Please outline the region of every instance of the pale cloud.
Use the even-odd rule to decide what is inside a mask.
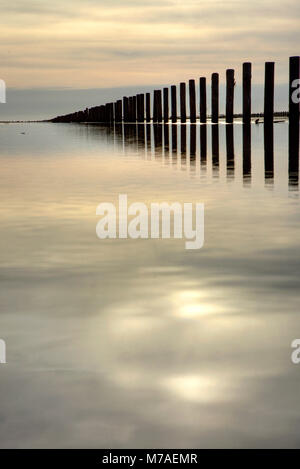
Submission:
[[[226,67],[235,67],[239,75],[241,64],[244,60],[252,60],[254,65],[254,81],[258,82],[262,80],[264,60],[273,60],[277,61],[276,72],[278,82],[284,82],[287,78],[289,55],[299,55],[299,28],[300,6],[298,0],[254,0],[250,2],[243,0],[230,0],[226,2],[217,0],[202,2],[198,0],[111,0],[107,1],[89,0],[54,0],[50,2],[39,0],[20,0],[14,3],[0,0],[1,14],[0,45],[1,73],[9,86],[18,87],[68,86],[73,87],[95,87],[136,85],[159,83],[171,83],[202,75],[209,75],[216,70],[224,76]]]

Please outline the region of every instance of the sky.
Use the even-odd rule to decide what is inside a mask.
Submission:
[[[288,83],[288,56],[299,55],[300,31],[300,0],[226,0],[120,0],[20,0],[14,1],[0,0],[1,13],[0,24],[0,55],[1,61],[0,78],[5,80],[8,90],[28,90],[39,99],[38,90],[65,90],[62,99],[72,90],[96,89],[103,90],[171,84],[202,76],[210,77],[212,72],[220,72],[220,83],[224,82],[226,68],[235,68],[237,81],[240,81],[242,61],[253,61],[253,83],[263,84],[264,61],[276,61],[276,84]],[[0,117],[3,118],[4,106],[0,104]]]

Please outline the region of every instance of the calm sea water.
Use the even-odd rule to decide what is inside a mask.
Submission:
[[[300,367],[291,363],[291,341],[300,337],[300,219],[297,175],[288,173],[288,124],[282,123],[274,125],[274,155],[269,135],[264,146],[264,128],[251,125],[251,135],[238,123],[233,126],[212,126],[126,126],[125,132],[104,127],[66,124],[22,124],[0,125],[1,173],[1,290],[0,337],[7,342],[7,364],[0,366],[0,447],[5,448],[75,447],[145,448],[196,447],[298,447],[300,442]],[[184,240],[99,240],[96,236],[96,206],[102,202],[117,202],[119,193],[127,193],[129,202],[203,202],[205,206],[205,244],[201,250],[185,251]]]

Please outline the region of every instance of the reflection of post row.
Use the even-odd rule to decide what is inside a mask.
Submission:
[[[242,117],[244,123],[249,123],[252,117],[258,117],[263,116],[265,122],[272,122],[274,116],[289,116],[291,121],[299,122],[300,66],[300,56],[290,57],[289,68],[289,112],[280,112],[274,113],[274,84],[275,62],[265,62],[265,79],[264,110],[263,114],[251,114],[251,94],[252,64],[248,62],[243,63],[243,70],[242,87],[243,97],[242,101],[243,109],[242,114],[234,114],[234,105],[235,74],[233,69],[226,70],[226,113],[223,117],[219,112],[219,73],[213,73],[211,77],[211,116],[207,115],[207,101],[206,78],[202,76],[199,80],[199,117],[197,113],[196,83],[194,79],[189,80],[188,87],[189,115],[187,117],[187,100],[186,83],[180,83],[179,90],[179,106],[177,106],[177,87],[174,85],[169,88],[154,91],[151,104],[151,93],[146,93],[120,99],[113,103],[108,103],[55,118],[51,122],[87,122],[108,123],[153,122],[158,123],[171,121],[175,123],[179,119],[184,124],[189,117],[190,122],[194,123],[199,119],[201,123],[206,123],[209,117],[212,123],[217,123],[220,117],[225,118],[227,123],[232,123],[235,117]]]
[[[160,124],[144,123],[138,124],[132,123],[127,125],[119,124],[104,127],[107,131],[107,135],[115,144],[130,150],[139,150],[141,154],[152,154],[157,158],[165,157],[175,164],[179,155],[184,166],[189,158],[191,170],[196,163],[197,150],[199,155],[201,168],[205,169],[207,162],[208,147],[207,128],[205,124],[200,126],[180,124]],[[274,123],[264,124],[264,172],[266,182],[272,184],[274,177]],[[291,131],[292,126],[290,122],[289,127],[289,186],[297,189],[299,178],[299,141],[297,133]],[[252,175],[251,150],[251,124],[245,124],[241,127],[242,131],[242,165],[244,184],[250,183]],[[233,178],[235,170],[234,131],[234,125],[229,124],[225,126],[226,138],[226,156],[227,178]],[[219,125],[212,125],[211,130],[211,149],[212,165],[214,174],[218,173],[220,148],[219,139]],[[197,140],[199,144],[199,149],[197,149]]]

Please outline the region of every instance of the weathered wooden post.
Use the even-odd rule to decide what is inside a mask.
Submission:
[[[298,130],[299,132],[299,119],[300,97],[300,56],[293,56],[295,57],[290,57],[289,62],[289,118],[290,124],[297,124]]]
[[[190,126],[190,161],[195,161],[196,149],[196,126]]]
[[[150,93],[146,93],[146,121],[149,122],[151,121],[151,97]]]
[[[123,97],[123,116],[124,122],[128,122],[128,97]]]
[[[186,122],[186,84],[182,82],[181,84],[180,82],[180,100],[181,118],[181,122],[184,123]]]
[[[219,115],[219,74],[217,73],[213,73],[211,77],[211,108],[212,106],[211,115],[211,119],[212,123],[218,123]]]
[[[157,90],[157,120],[158,122],[162,122],[162,94],[161,90]],[[162,130],[161,128],[161,132],[162,134]]]
[[[264,130],[264,152],[265,174],[265,180],[273,180],[274,174],[274,145],[273,126],[274,128],[273,122],[271,122],[265,121]]]
[[[264,102],[264,123],[266,124],[273,123],[274,107],[274,76],[275,62],[265,62],[265,79]]]
[[[289,58],[289,185],[298,187],[299,181],[299,118],[300,96],[300,56],[295,56]]]
[[[136,119],[138,123],[140,121],[141,109],[141,105],[140,94],[139,94],[137,95],[136,96],[136,102],[137,114],[136,112],[137,119]]]
[[[226,72],[226,122],[229,123],[233,123],[234,109],[234,88],[235,84],[234,71],[233,69],[227,69]]]
[[[136,96],[133,96],[132,107],[132,122],[136,122],[137,118],[137,100]]]
[[[250,123],[251,121],[251,77],[252,79],[251,69],[252,67],[250,62],[245,62],[247,63],[243,63],[243,122],[246,123]]]
[[[153,122],[157,123],[157,90],[154,90],[153,99]]]
[[[207,119],[207,112],[206,93],[206,79],[205,77],[201,77],[200,80],[200,122],[202,123],[206,123]]]
[[[190,122],[192,123],[196,123],[196,95],[195,84],[195,80],[191,79],[193,80],[189,80],[189,95],[190,115]]]
[[[163,91],[163,106],[164,122],[168,122],[169,120],[169,92],[168,88],[164,88]]]
[[[176,123],[177,121],[177,94],[176,87],[177,86],[173,85],[171,87],[171,103],[172,123]]]
[[[214,169],[218,169],[219,165],[219,125],[215,125],[217,126],[212,126],[212,164]]]
[[[144,122],[145,120],[145,96],[143,93],[139,96],[141,96],[141,122]]]

